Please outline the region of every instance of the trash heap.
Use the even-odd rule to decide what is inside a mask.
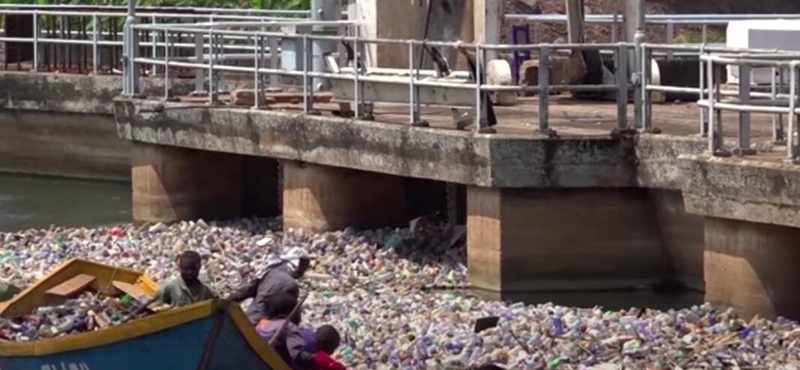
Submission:
[[[416,220],[407,228],[357,232],[351,229],[328,233],[312,233],[299,230],[277,231],[275,221],[244,219],[228,223],[184,222],[170,226],[159,225],[37,230],[0,234],[0,275],[16,286],[27,286],[66,258],[79,257],[146,271],[159,282],[175,274],[175,258],[183,249],[196,249],[204,258],[203,278],[224,297],[259,273],[269,258],[286,252],[289,248],[304,247],[315,260],[314,268],[302,282],[308,295],[303,314],[304,325],[314,327],[324,324],[336,325],[344,340],[336,355],[350,369],[465,369],[490,363],[516,369],[722,369],[798,369],[800,358],[800,325],[789,320],[739,319],[733,310],[719,311],[707,305],[669,311],[639,310],[608,311],[601,308],[573,308],[550,304],[528,305],[479,300],[461,288],[467,286],[463,227],[436,226],[425,220]],[[490,316],[498,317],[497,327],[475,333],[475,320]]]
[[[130,296],[125,295],[120,298],[100,295],[87,292],[76,298],[68,300],[62,305],[39,307],[34,312],[12,319],[0,319],[0,340],[25,342],[99,330],[125,323],[134,318],[143,317],[146,313],[134,315],[135,309]]]

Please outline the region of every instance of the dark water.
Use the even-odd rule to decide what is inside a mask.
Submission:
[[[47,177],[4,174],[0,173],[0,231],[13,231],[31,228],[46,228],[51,225],[70,226],[91,226],[129,222],[130,218],[131,191],[130,184],[126,182],[113,182],[90,180],[81,180]]]

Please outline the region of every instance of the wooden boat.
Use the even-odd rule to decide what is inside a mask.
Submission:
[[[252,370],[261,369],[290,370],[275,351],[259,337],[238,305],[227,301],[214,300],[166,311],[120,325],[95,331],[30,342],[18,342],[0,341],[0,370]],[[11,318],[31,312],[38,307],[56,304],[83,289],[89,288],[106,293],[113,293],[113,289],[152,296],[158,287],[150,278],[136,271],[75,259],[60,266],[47,276],[0,307],[0,318]]]

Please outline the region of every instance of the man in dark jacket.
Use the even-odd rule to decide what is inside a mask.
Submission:
[[[269,308],[274,297],[279,294],[287,294],[296,299],[299,297],[299,287],[297,280],[303,276],[310,265],[310,259],[302,252],[295,250],[293,258],[286,258],[276,262],[267,267],[266,272],[259,278],[252,280],[229,297],[231,301],[241,302],[249,298],[254,298],[245,312],[252,324],[258,323],[266,314],[265,310]]]

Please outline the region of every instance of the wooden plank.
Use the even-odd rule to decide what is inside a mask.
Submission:
[[[153,296],[147,292],[139,287],[135,285],[128,283],[120,281],[113,281],[112,284],[115,288],[137,300],[141,300],[141,297],[145,297],[145,300],[149,300]]]
[[[264,94],[265,98],[265,102],[267,105],[284,103],[295,104],[299,104],[303,102],[303,93],[287,92],[268,92]],[[236,90],[231,93],[233,105],[242,106],[253,106],[255,101],[255,94],[253,90]],[[314,99],[314,103],[328,103],[332,98],[332,94],[327,92],[322,93],[315,93],[313,97]]]
[[[46,291],[46,294],[61,297],[70,297],[82,292],[97,279],[93,276],[85,274],[80,274]]]

